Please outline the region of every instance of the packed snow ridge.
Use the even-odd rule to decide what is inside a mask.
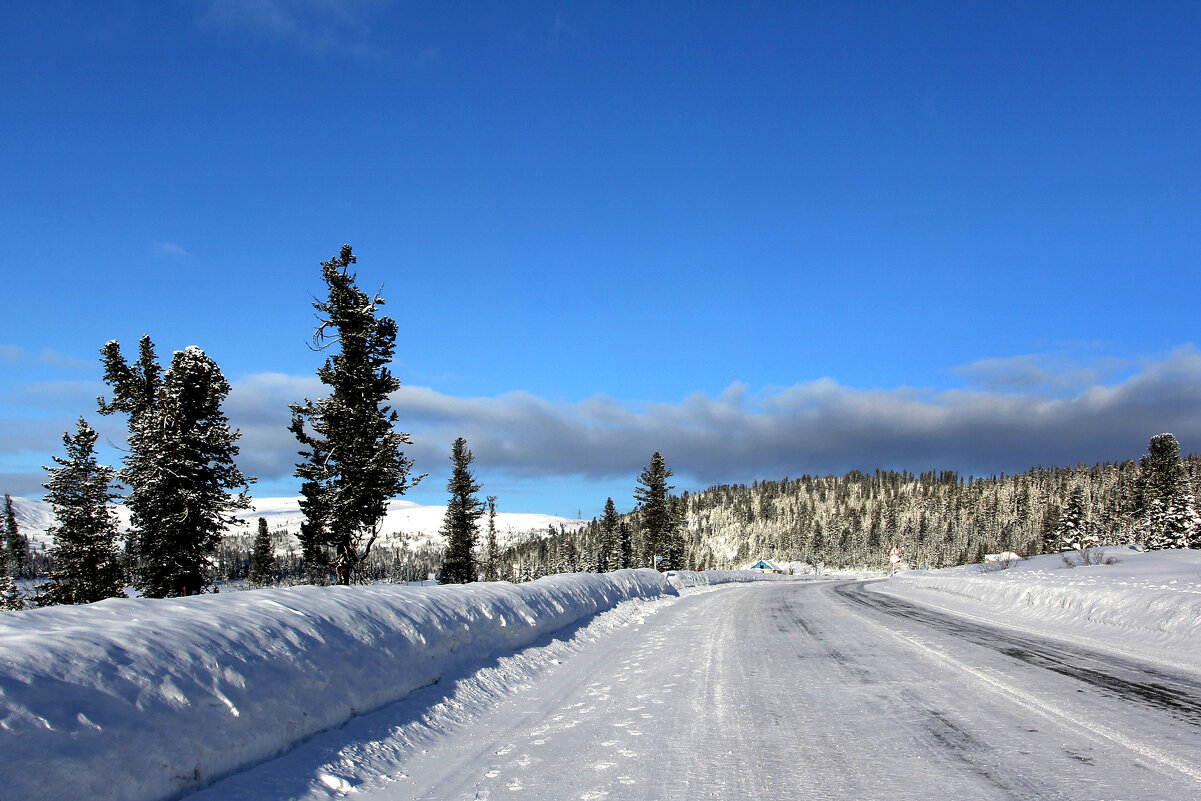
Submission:
[[[870,585],[871,589],[958,614],[1131,657],[1155,662],[1201,675],[1201,550],[1144,551],[1117,546],[1091,549],[1092,560],[1113,562],[1069,568],[1061,555],[1045,555],[1003,564],[971,565],[935,570],[912,570],[895,573],[889,581]],[[1068,552],[1069,559],[1080,562],[1080,553]]]
[[[277,588],[175,599],[114,599],[87,605],[54,607],[0,614],[0,786],[5,797],[136,801],[177,797],[232,772],[280,754],[307,737],[405,697],[412,691],[527,645],[622,603],[668,598],[699,584],[780,578],[744,571],[664,575],[648,568],[603,574],[564,574],[521,585],[499,582],[439,587],[393,585]]]

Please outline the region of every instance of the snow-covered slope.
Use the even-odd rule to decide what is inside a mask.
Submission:
[[[394,500],[389,505],[387,515],[383,523],[380,544],[387,546],[402,545],[415,549],[425,546],[441,549],[446,543],[440,531],[446,507],[421,505],[410,501]],[[252,498],[253,508],[238,517],[251,525],[230,530],[229,533],[252,534],[257,517],[265,517],[271,530],[286,529],[291,536],[289,540],[292,547],[298,547],[296,536],[303,518],[297,497]],[[530,534],[544,534],[550,526],[566,526],[569,530],[583,525],[583,521],[536,513],[518,513],[498,511],[496,518],[498,537],[502,547]],[[20,529],[36,547],[42,543],[48,548],[53,544],[46,531],[55,524],[50,505],[41,500],[13,497],[13,505]],[[129,526],[128,511],[121,505],[115,507],[122,526]],[[481,518],[481,534],[486,524],[486,518]]]
[[[677,586],[763,578],[751,572],[670,577],[644,569],[551,577],[520,586],[501,582],[424,588],[395,585],[278,588],[168,600],[114,599],[84,606],[47,608],[0,615],[0,797],[28,800],[55,798],[126,801],[168,798],[283,751],[301,739],[399,699],[463,666],[483,665],[489,658],[524,646],[622,602],[678,595]]]
[[[1096,549],[1116,562],[1068,569],[1059,555],[1046,555],[1012,563],[1008,569],[974,565],[928,571],[922,570],[898,572],[888,581],[870,585],[874,590],[977,618],[1144,659],[1149,659],[1201,674],[1201,550],[1143,552],[1123,547]]]

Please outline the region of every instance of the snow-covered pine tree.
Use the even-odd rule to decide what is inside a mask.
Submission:
[[[1073,489],[1062,512],[1058,537],[1060,551],[1088,549],[1099,544],[1099,539],[1094,531],[1089,518],[1087,499],[1083,486],[1077,485]]]
[[[606,501],[600,523],[599,564],[598,568],[600,572],[607,572],[624,568],[623,559],[620,526],[620,519],[613,500],[610,496]]]
[[[496,517],[496,496],[487,496],[486,503],[488,518],[488,529],[485,547],[485,563],[483,581],[497,581],[500,577],[499,572],[500,560],[495,521]]]
[[[4,500],[4,549],[6,553],[9,575],[16,577],[33,578],[32,571],[32,559],[28,540],[20,531],[14,510],[11,496],[5,493]]]
[[[475,480],[469,469],[474,457],[471,451],[467,449],[465,439],[459,436],[452,445],[451,461],[453,465],[451,477],[446,485],[450,495],[442,530],[447,542],[442,572],[442,583],[468,583],[476,580],[474,558],[474,550],[477,538],[476,522],[483,513],[484,506],[474,495],[482,488]]]
[[[1148,549],[1188,548],[1201,542],[1201,521],[1188,477],[1181,458],[1179,445],[1173,434],[1165,433],[1151,437],[1147,454],[1140,460],[1138,502],[1145,544]]]
[[[9,569],[6,548],[0,542],[0,611],[13,611],[23,608],[24,604],[19,590]]]
[[[330,356],[316,374],[331,391],[327,398],[292,405],[291,430],[303,447],[295,475],[303,481],[301,507],[307,521],[305,549],[306,567],[325,545],[335,549],[337,583],[349,584],[355,570],[369,554],[387,510],[388,501],[415,485],[421,477],[409,479],[412,464],[400,447],[411,442],[407,434],[393,430],[398,416],[387,404],[388,396],[401,385],[387,368],[394,355],[398,325],[388,316],[375,316],[385,300],[378,295],[370,296],[358,289],[349,267],[357,262],[350,246],[344,244],[338,256],[321,264],[329,296],[313,303],[319,322],[312,341],[319,351],[337,343],[340,351]]]
[[[95,451],[96,433],[81,416],[74,438],[68,431],[62,435],[68,458],[52,457],[58,467],[45,467],[51,476],[44,486],[47,491],[44,499],[52,505],[57,522],[47,533],[53,536],[51,583],[45,595],[46,604],[80,604],[124,596],[124,582],[119,559],[117,518],[109,503],[117,497],[110,489],[115,470],[98,462]]]
[[[660,567],[654,556],[667,556],[663,551],[672,528],[673,518],[667,495],[673,487],[667,484],[667,479],[673,475],[659,452],[654,452],[650,462],[640,473],[634,496],[641,510],[642,527],[641,558],[642,564],[649,567]]]
[[[140,425],[143,417],[154,413],[158,406],[163,380],[163,372],[149,335],[143,335],[139,342],[139,357],[136,363],[131,364],[126,361],[120,350],[119,342],[113,340],[108,342],[101,348],[101,360],[105,368],[104,381],[113,388],[114,396],[110,402],[102,397],[98,399],[99,411],[103,416],[121,412],[128,415],[128,427],[130,432]],[[138,529],[127,531],[125,547],[128,563],[136,575],[139,563]]]
[[[114,401],[99,400],[102,413],[124,411],[130,414],[129,455],[119,476],[130,489],[125,502],[130,511],[138,561],[135,584],[146,597],[173,597],[200,593],[210,586],[210,562],[226,526],[239,524],[233,513],[250,506],[245,492],[250,482],[234,464],[240,432],[231,428],[220,407],[231,388],[215,363],[199,347],[191,346],[174,354],[171,366],[161,378],[154,375],[153,347],[144,336],[141,363],[137,369],[125,364],[116,341],[105,345],[106,379],[114,389]]]
[[[257,530],[252,550],[248,578],[251,583],[257,586],[265,586],[273,582],[275,568],[275,559],[274,548],[268,528],[267,520],[259,516],[257,524]]]
[[[685,569],[685,548],[683,548],[683,525],[685,525],[685,505],[682,498],[671,496],[668,500],[668,508],[671,515],[667,533],[664,534],[663,565],[663,570],[680,570]]]

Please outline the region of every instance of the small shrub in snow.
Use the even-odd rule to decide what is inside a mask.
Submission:
[[[1065,567],[1072,568],[1087,566],[1119,564],[1121,560],[1111,555],[1106,555],[1103,549],[1087,548],[1077,551],[1066,551],[1060,555]]]

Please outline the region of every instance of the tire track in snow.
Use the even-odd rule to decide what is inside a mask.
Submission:
[[[1182,677],[1170,675],[1151,666],[1137,665],[1129,661],[1075,647],[1053,644],[970,622],[912,605],[892,597],[863,592],[859,585],[843,584],[834,588],[838,594],[858,604],[910,619],[999,652],[1011,658],[1085,682],[1103,691],[1109,696],[1125,701],[1137,700],[1146,706],[1158,709],[1190,725],[1201,726],[1201,685]]]
[[[1127,749],[1150,761],[1156,762],[1181,774],[1195,782],[1201,782],[1201,766],[1169,753],[1157,746],[1076,714],[1064,706],[1043,698],[1029,699],[1029,689],[1006,681],[991,673],[972,667],[936,648],[900,634],[876,619],[877,615],[896,615],[930,625],[949,634],[1004,653],[990,638],[1001,640],[1022,640],[1023,650],[1045,648],[1056,651],[1055,646],[1015,637],[1004,632],[957,621],[953,618],[911,606],[896,599],[866,594],[860,589],[862,582],[834,586],[834,592],[855,604],[860,610],[859,617],[881,633],[894,639],[951,669],[967,674],[982,684],[1005,695],[1011,703],[1054,723],[1068,723],[1099,738]],[[1177,698],[1170,703],[1158,704],[1159,693],[1137,695],[1143,701],[1180,719],[1179,710],[1192,708]],[[1106,690],[1129,685],[1127,679],[1111,676]],[[1086,681],[1095,671],[1083,672],[1079,675],[1056,671]],[[1107,659],[1098,655],[1082,653],[1082,658]],[[1035,661],[1020,660],[1041,667],[1050,667]],[[1183,719],[1191,725],[1197,725],[1195,720]],[[871,615],[861,614],[864,609],[871,610]],[[1148,669],[1152,674],[1161,675],[1159,671]],[[1070,754],[1076,758],[1084,760],[1080,755]],[[877,605],[877,597],[885,602]]]

